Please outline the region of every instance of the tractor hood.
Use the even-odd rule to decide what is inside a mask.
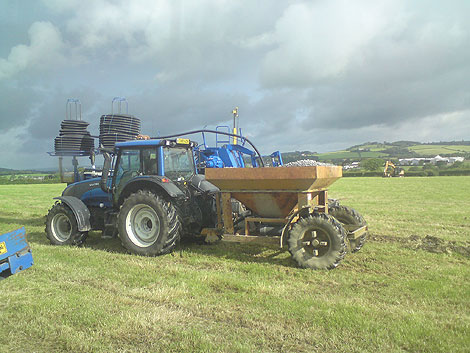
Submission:
[[[104,204],[107,208],[112,206],[111,197],[111,193],[106,193],[101,189],[100,184],[101,178],[94,178],[83,181],[75,183],[70,185],[63,191],[62,196],[73,196],[79,199],[84,202],[88,206],[95,206],[100,207],[100,204]],[[111,179],[108,179],[108,184],[111,184]]]

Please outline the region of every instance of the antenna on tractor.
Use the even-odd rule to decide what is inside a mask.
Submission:
[[[233,133],[234,135],[238,135],[238,122],[237,118],[239,117],[238,112],[238,107],[234,107],[236,108],[232,110],[233,118]],[[236,145],[237,143],[237,137],[235,136],[233,136],[233,144]]]

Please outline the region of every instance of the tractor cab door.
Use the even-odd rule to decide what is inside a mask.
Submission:
[[[116,162],[114,184],[115,195],[119,195],[126,184],[132,179],[140,175],[157,175],[157,148],[152,146],[153,147],[141,148],[134,148],[122,149],[119,154]]]
[[[119,196],[123,188],[131,179],[141,174],[141,156],[140,149],[132,149],[122,149],[119,154],[117,160],[114,173],[114,181],[113,179],[115,194]]]

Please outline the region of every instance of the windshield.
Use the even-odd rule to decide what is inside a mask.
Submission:
[[[194,166],[194,162],[191,149],[180,147],[172,148],[164,147],[164,160],[165,176],[166,176],[174,181],[185,179],[189,179],[195,172]]]

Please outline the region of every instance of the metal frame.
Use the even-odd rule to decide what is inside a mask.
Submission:
[[[66,104],[66,120],[82,120],[82,116],[81,101],[78,99],[72,98],[68,98]],[[75,119],[72,119],[72,108],[73,104],[75,107]]]
[[[328,193],[327,189],[298,192],[297,195],[298,202],[287,217],[280,218],[256,217],[249,217],[245,218],[245,236],[249,235],[248,230],[249,223],[253,222],[268,223],[274,223],[287,224],[291,222],[290,217],[289,216],[294,214],[299,210],[308,207],[313,210],[328,214]],[[270,193],[270,190],[257,191],[235,190],[224,191],[217,194],[216,204],[217,210],[217,228],[226,231],[223,233],[235,235],[235,231],[233,223],[232,212],[232,205],[231,200],[234,193],[245,193],[249,194],[260,193]],[[278,192],[292,193],[292,190],[275,190]]]
[[[114,103],[117,102],[116,105],[118,109],[118,110],[117,114],[121,114],[122,103],[124,102],[126,105],[126,114],[128,114],[128,102],[126,98],[124,97],[114,97],[112,101],[111,114],[114,115]]]
[[[282,218],[254,217],[249,217],[245,218],[245,235],[234,234],[235,232],[232,215],[232,205],[231,200],[233,197],[233,193],[249,193],[270,192],[270,190],[256,191],[232,190],[219,192],[216,196],[217,220],[217,226],[216,230],[205,229],[202,234],[213,234],[211,233],[224,234],[223,239],[229,241],[253,241],[257,239],[268,238],[279,239],[279,245],[281,249],[284,245],[286,227],[293,222],[296,221],[302,212],[310,212],[308,213],[318,212],[328,214],[328,189],[320,189],[320,190],[297,192],[297,197],[298,201],[287,217]],[[257,236],[249,235],[249,223],[255,222],[270,224],[277,223],[285,225],[283,229],[280,237],[274,236],[264,236],[266,235]],[[358,227],[353,225],[343,225],[347,233],[348,239],[356,239],[365,234],[368,230],[367,226]],[[293,191],[285,190],[280,191],[287,193]]]

